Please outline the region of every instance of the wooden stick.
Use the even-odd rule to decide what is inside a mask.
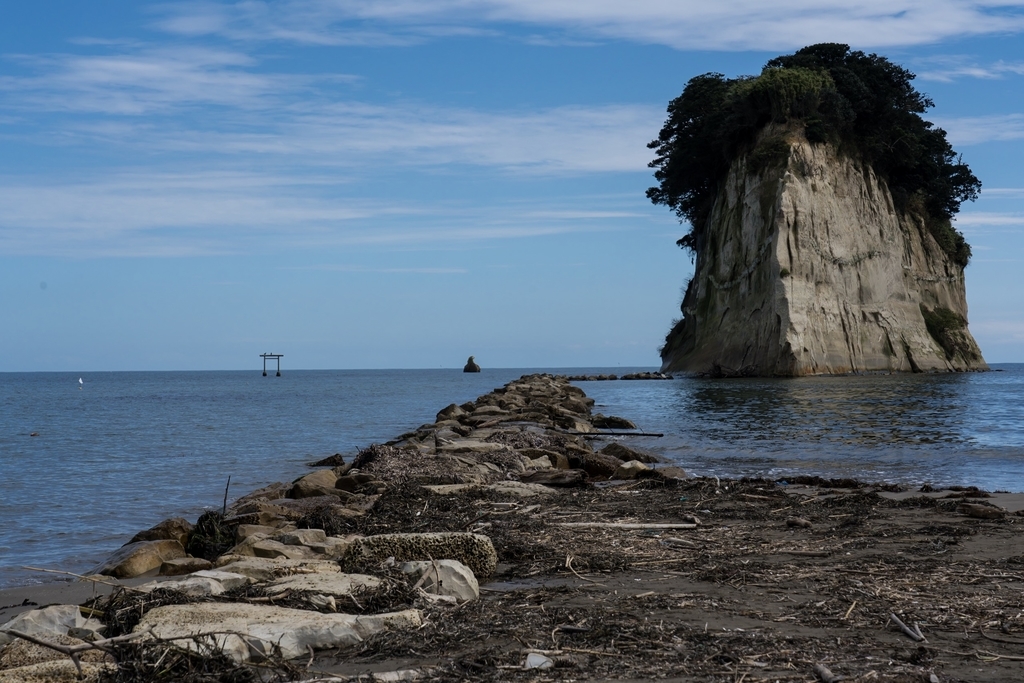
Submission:
[[[831,554],[827,551],[794,550],[778,550],[777,553],[782,554],[786,554],[809,557],[827,557]]]
[[[842,680],[842,677],[834,675],[827,667],[819,663],[814,665],[812,669],[816,676],[824,683],[837,683]]]
[[[563,431],[563,433],[581,436],[585,438],[598,438],[606,436],[612,436],[663,437],[664,433],[636,432],[615,432],[611,431],[589,432],[576,432],[565,430],[554,430],[557,431]]]
[[[918,630],[916,631],[905,624],[895,613],[890,613],[890,620],[894,622],[903,632],[903,633],[916,642],[926,642],[925,637]]]
[[[978,630],[981,635],[985,638],[997,642],[1007,644],[1024,645],[1024,641],[1011,639],[1005,639],[996,637],[986,633],[983,627],[979,626]]]
[[[225,489],[223,501],[222,513],[222,517],[226,515],[227,502],[229,487],[230,487],[231,475],[229,475]]]
[[[26,570],[33,571],[65,575],[74,577],[79,579],[102,584],[117,588],[123,588],[127,590],[136,590],[135,588],[117,583],[112,582],[114,578],[110,577],[111,581],[106,581],[89,576],[77,574],[72,572],[26,566],[19,567]]]
[[[630,523],[608,522],[564,522],[553,524],[557,526],[579,528],[612,528],[628,530],[663,530],[694,529],[698,527],[698,524],[690,523]]]

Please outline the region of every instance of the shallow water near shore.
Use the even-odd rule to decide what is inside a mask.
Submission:
[[[308,471],[303,464],[339,452],[348,456],[373,442],[383,442],[432,419],[447,403],[468,401],[535,369],[489,369],[474,375],[455,370],[288,371],[279,377],[240,372],[0,373],[0,587],[54,579],[19,568],[25,565],[83,572],[139,531],[169,516],[197,517],[204,507],[220,507],[229,474],[232,498],[273,481],[290,480]],[[664,433],[663,437],[623,437],[627,443],[660,453],[697,475],[786,477],[803,474],[934,485],[975,485],[992,490],[1024,491],[1024,364],[995,366],[1000,372],[953,375],[896,375],[766,380],[762,379],[587,382],[578,383],[598,404],[594,411],[631,418],[646,432]],[[543,371],[567,374],[622,373],[651,368],[547,369]]]

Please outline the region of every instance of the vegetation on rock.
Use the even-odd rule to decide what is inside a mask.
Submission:
[[[925,321],[926,328],[931,337],[943,348],[947,358],[961,357],[967,360],[974,360],[976,355],[972,346],[965,337],[964,332],[968,326],[965,318],[948,308],[938,307],[932,310],[921,304],[920,308]]]
[[[971,254],[969,245],[950,223],[963,201],[976,199],[982,184],[947,142],[946,132],[920,117],[934,102],[911,86],[914,74],[880,56],[851,50],[848,45],[824,43],[769,60],[760,75],[729,79],[717,72],[692,77],[681,95],[669,103],[667,120],[658,137],[648,145],[658,156],[650,163],[659,185],[646,191],[653,203],[667,205],[692,228],[677,244],[698,253],[702,245],[701,233],[710,215],[720,185],[735,160],[745,154],[754,173],[784,163],[788,157],[787,131],[800,130],[810,143],[830,143],[843,154],[867,164],[887,183],[898,211],[919,214],[944,251],[959,265],[966,266]]]

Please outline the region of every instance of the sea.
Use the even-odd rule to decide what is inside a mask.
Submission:
[[[624,374],[653,368],[485,369],[477,375],[454,370],[285,370],[280,377],[259,371],[38,373],[0,373],[0,588],[57,580],[66,575],[38,572],[36,568],[84,574],[137,532],[171,516],[194,519],[204,510],[221,508],[227,487],[228,500],[275,481],[290,481],[310,471],[306,464],[339,452],[347,459],[371,444],[384,442],[433,420],[442,407],[471,400],[527,373]],[[647,436],[620,437],[624,443],[657,453],[696,476],[789,478],[803,474],[922,486],[974,485],[990,491],[1024,492],[1024,364],[1003,364],[986,373],[871,375],[785,379],[687,379],[577,382],[596,402],[595,412],[631,418]]]

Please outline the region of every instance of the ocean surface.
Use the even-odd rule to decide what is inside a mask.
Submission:
[[[23,569],[25,565],[80,573],[88,570],[137,532],[173,515],[195,519],[205,508],[220,508],[229,475],[231,499],[273,481],[289,481],[309,471],[305,464],[335,453],[350,456],[372,443],[383,442],[432,420],[437,411],[451,403],[463,403],[536,369],[486,369],[478,375],[454,370],[284,371],[282,377],[251,372],[0,373],[0,587],[55,580],[56,576]],[[1024,491],[1024,364],[1007,364],[987,373],[943,375],[884,375],[817,378],[582,382],[577,384],[598,402],[595,411],[632,418],[644,431],[664,436],[630,437],[626,442],[661,454],[695,475],[788,477],[805,474],[911,484],[974,485],[990,490]],[[623,373],[651,368],[544,369],[559,374]]]

